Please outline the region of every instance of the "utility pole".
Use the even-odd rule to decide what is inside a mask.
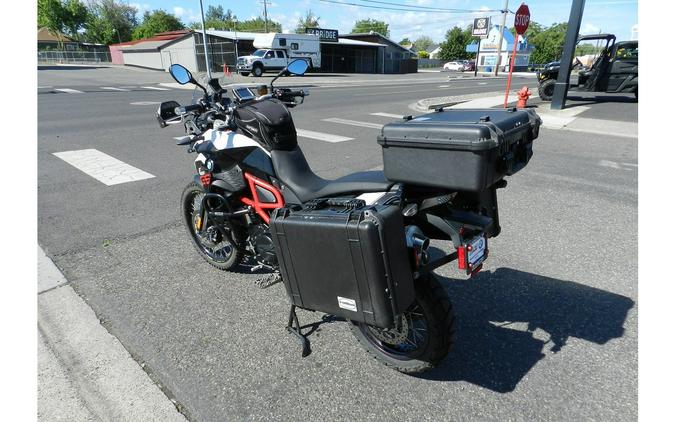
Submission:
[[[267,9],[266,0],[263,0],[264,10],[265,31],[267,34],[268,30],[268,24]]]
[[[508,0],[505,0],[504,7],[502,11],[502,19],[500,31],[499,42],[497,48],[497,56],[496,65],[494,71],[494,75],[497,76],[501,60],[502,45],[503,41],[503,36],[505,28],[506,22],[506,18],[508,11]]]
[[[584,10],[585,0],[573,0],[568,21],[568,26],[559,70],[550,107],[553,110],[561,110],[565,108],[570,76],[574,54]]]
[[[207,33],[206,32],[204,15],[203,6],[202,0],[200,0],[201,17],[202,25],[203,44],[205,56],[206,68],[207,73],[209,80],[212,79],[210,68],[210,63],[208,51]]]

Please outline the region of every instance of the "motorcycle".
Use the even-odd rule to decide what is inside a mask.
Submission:
[[[191,105],[182,106],[173,100],[162,103],[157,112],[158,125],[183,124],[187,134],[176,142],[196,154],[194,180],[185,187],[181,200],[182,220],[195,248],[207,263],[221,270],[233,270],[247,263],[252,271],[264,271],[267,275],[256,282],[263,289],[283,280],[292,303],[287,328],[302,343],[303,357],[309,354],[309,342],[298,321],[296,307],[343,316],[362,347],[382,363],[404,373],[420,373],[436,366],[446,357],[453,343],[455,319],[449,296],[432,271],[455,260],[467,276],[477,275],[488,256],[488,239],[500,234],[496,190],[507,186],[503,176],[513,174],[525,165],[531,156],[531,141],[537,137],[539,120],[526,113],[531,125],[518,133],[511,149],[501,147],[499,166],[481,188],[469,189],[420,173],[399,157],[394,134],[411,127],[427,130],[430,117],[408,118],[377,139],[383,145],[385,170],[360,172],[328,181],[314,174],[297,142],[297,135],[289,109],[304,103],[307,91],[273,87],[279,76],[304,74],[308,66],[304,60],[293,61],[266,86],[260,87],[258,95],[246,87],[232,88],[232,99],[214,78],[202,86],[183,65],[171,65],[170,73],[179,84],[193,83],[203,94]],[[429,247],[430,239],[450,240],[456,251],[431,261]],[[418,164],[429,169],[446,168],[449,162],[434,162],[439,155],[433,151]],[[346,284],[355,298],[340,293]],[[346,226],[355,228],[348,237],[343,234]],[[485,153],[477,149],[467,159]],[[448,118],[441,108],[434,115]],[[326,222],[342,219],[340,224]],[[455,179],[467,176],[457,173]]]

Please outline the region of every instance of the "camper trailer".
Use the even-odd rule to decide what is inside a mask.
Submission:
[[[320,68],[321,64],[321,56],[319,39],[318,35],[310,34],[291,34],[270,33],[266,34],[261,34],[255,37],[253,45],[257,50],[248,56],[237,57],[237,71],[244,76],[251,74],[257,77],[261,76],[265,71],[281,70],[291,61],[297,59],[302,59],[307,60],[310,68]]]

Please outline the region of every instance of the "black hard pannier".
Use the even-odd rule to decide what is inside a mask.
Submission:
[[[538,135],[541,119],[532,109],[519,110],[513,109],[454,109],[426,114],[407,121],[391,123],[383,126],[377,142],[383,147],[384,174],[390,181],[467,191],[481,191],[488,188],[505,176],[514,174],[526,166],[532,155],[532,142]]]
[[[293,150],[297,145],[297,134],[291,114],[283,103],[276,99],[269,99],[261,101],[254,101],[248,104],[242,105],[235,110],[235,121],[238,127],[243,130],[246,134],[262,142],[264,147],[269,150]]]
[[[282,208],[274,211],[270,223],[270,228],[276,251],[284,284],[292,304],[306,309],[319,311],[384,328],[394,327],[394,318],[408,308],[414,299],[413,280],[405,237],[402,214],[399,205],[349,206],[350,201],[344,206],[324,203],[320,206],[315,202],[304,207]]]

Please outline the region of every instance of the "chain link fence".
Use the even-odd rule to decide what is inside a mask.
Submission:
[[[92,51],[38,51],[38,64],[68,63],[77,64],[87,64],[96,63],[109,64],[112,62],[110,52]]]

